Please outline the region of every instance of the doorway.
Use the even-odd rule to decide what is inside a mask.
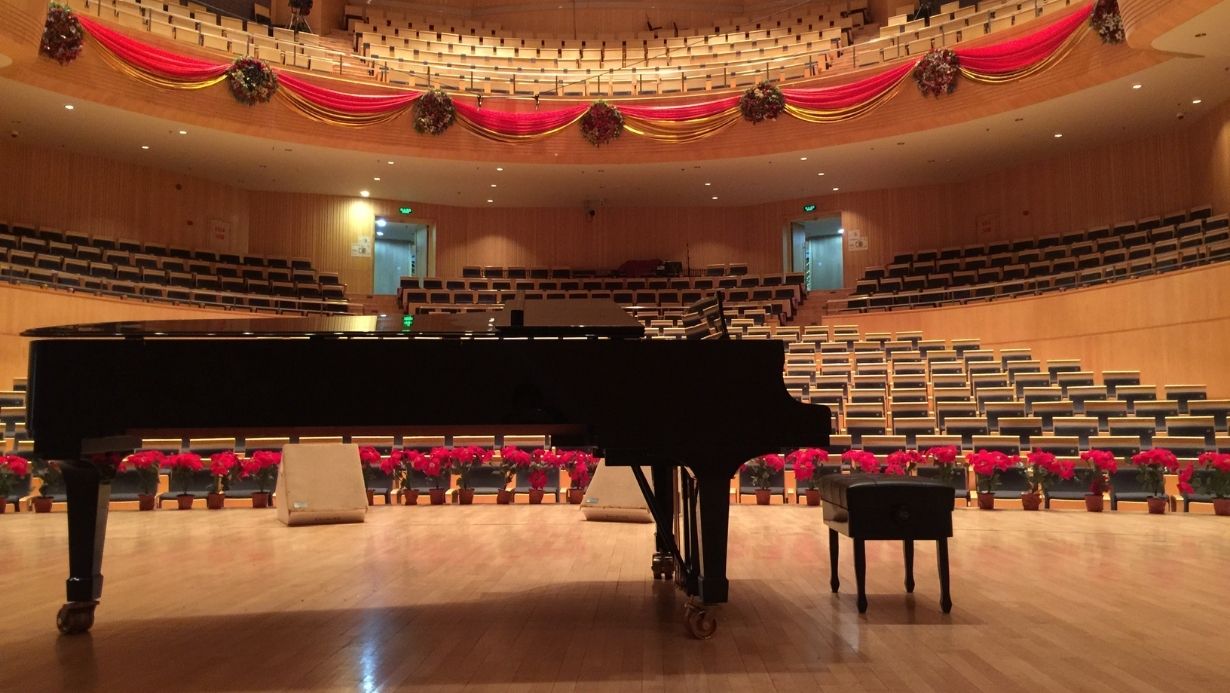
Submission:
[[[804,273],[806,290],[835,290],[844,288],[844,256],[843,252],[844,230],[841,225],[840,214],[818,219],[791,223],[791,240],[794,262],[793,271]]]
[[[376,220],[375,241],[373,252],[373,295],[397,295],[401,284],[401,277],[423,277],[424,266],[421,261],[422,255],[427,246],[427,225],[392,222],[379,218]]]

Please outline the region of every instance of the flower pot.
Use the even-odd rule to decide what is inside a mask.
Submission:
[[[992,492],[978,492],[977,497],[978,507],[982,510],[993,510],[994,506],[995,494]]]
[[[374,489],[366,489],[367,502],[368,506],[374,506],[374,499],[375,493]]]
[[[1036,493],[1021,493],[1021,500],[1023,509],[1029,511],[1037,511],[1040,509],[1042,500],[1040,494]]]
[[[532,504],[541,504],[544,496],[544,490],[540,489],[530,489],[529,494],[529,502]]]
[[[265,508],[270,506],[270,492],[262,491],[253,492],[251,498],[253,508]]]
[[[805,493],[806,501],[807,505],[810,506],[815,507],[820,505],[820,493],[818,489],[807,489]]]
[[[52,511],[53,499],[50,497],[38,496],[33,499],[33,503],[35,512],[42,513],[47,513]]]
[[[188,510],[192,509],[195,498],[190,494],[180,494],[176,496],[178,508],[180,510]]]
[[[445,489],[439,488],[429,489],[430,505],[443,505],[445,501]]]
[[[1167,498],[1163,497],[1150,496],[1147,499],[1148,510],[1149,514],[1163,514],[1166,512],[1167,504]]]
[[[473,504],[475,494],[475,490],[471,488],[458,489],[458,495],[459,503],[463,505],[469,505]]]
[[[770,503],[771,495],[771,491],[768,489],[756,489],[755,494],[757,505],[767,505]]]
[[[0,497],[0,514],[4,514],[7,510],[8,504],[8,500],[4,497]]]
[[[1230,498],[1217,498],[1212,502],[1215,515],[1222,516],[1230,516]]]
[[[403,489],[402,494],[402,500],[405,505],[417,505],[419,494],[419,489]]]
[[[497,504],[503,504],[505,505],[515,503],[515,493],[506,489],[500,489],[497,493]]]
[[[207,504],[207,509],[212,510],[221,510],[224,506],[225,495],[221,493],[211,492],[206,496]]]
[[[568,504],[581,504],[583,500],[585,493],[584,489],[569,489],[567,494]]]
[[[138,494],[138,507],[139,511],[151,511],[155,509],[156,495],[152,494]]]
[[[1089,512],[1103,512],[1104,504],[1104,498],[1102,494],[1085,494],[1084,499],[1086,510]]]

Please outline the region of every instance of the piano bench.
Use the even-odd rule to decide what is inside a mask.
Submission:
[[[944,483],[929,479],[856,474],[852,475],[827,475],[819,481],[825,523],[829,528],[830,565],[831,570],[830,587],[835,594],[839,589],[838,566],[839,551],[838,532],[847,535],[854,541],[855,567],[859,613],[865,613],[867,606],[865,587],[865,540],[901,540],[903,544],[906,592],[912,593],[914,588],[913,570],[914,540],[934,540],[937,544],[937,562],[941,592],[941,609],[948,614],[951,608],[947,539],[952,536],[952,488]]]

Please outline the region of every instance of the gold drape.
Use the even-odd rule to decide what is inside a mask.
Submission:
[[[875,97],[867,101],[847,107],[836,109],[811,109],[799,107],[787,103],[785,107],[786,112],[798,119],[812,123],[834,123],[853,119],[865,115],[896,94],[905,78],[909,76],[911,72],[906,72],[902,79],[891,87]]]
[[[1091,30],[1087,21],[1065,39],[1061,45],[1046,58],[1026,68],[1008,74],[988,74],[971,70],[963,66],[959,68],[962,75],[975,82],[990,84],[1001,84],[1013,82],[1036,74],[1048,68],[1068,55],[1071,51]]]
[[[352,114],[334,110],[308,101],[290,89],[281,86],[276,92],[277,96],[282,97],[287,106],[293,110],[310,119],[324,124],[356,128],[388,123],[413,108],[414,100],[401,107],[385,112],[366,114]]]
[[[114,67],[121,72],[148,84],[164,88],[184,90],[196,90],[210,87],[227,79],[225,68],[219,76],[199,81],[186,81],[173,79],[150,73],[132,66],[117,56],[101,42],[94,40],[94,44],[100,48],[102,56]]]
[[[632,133],[660,141],[674,143],[685,143],[697,141],[712,136],[733,124],[741,118],[740,109],[734,107],[710,116],[679,121],[674,121],[655,119],[647,119],[625,116],[624,129]]]
[[[543,140],[573,125],[583,117],[587,111],[583,111],[574,118],[554,128],[540,133],[524,134],[511,134],[498,132],[479,125],[464,117],[460,112],[457,116],[457,122],[471,132],[487,140],[503,143],[518,143],[533,142]]]

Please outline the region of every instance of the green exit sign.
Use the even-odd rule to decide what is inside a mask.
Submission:
[[[808,213],[813,212],[817,209],[815,204],[805,204],[803,207],[803,211]]]
[[[408,215],[413,213],[413,209],[410,207],[400,207],[399,210],[400,214],[404,215]]]

